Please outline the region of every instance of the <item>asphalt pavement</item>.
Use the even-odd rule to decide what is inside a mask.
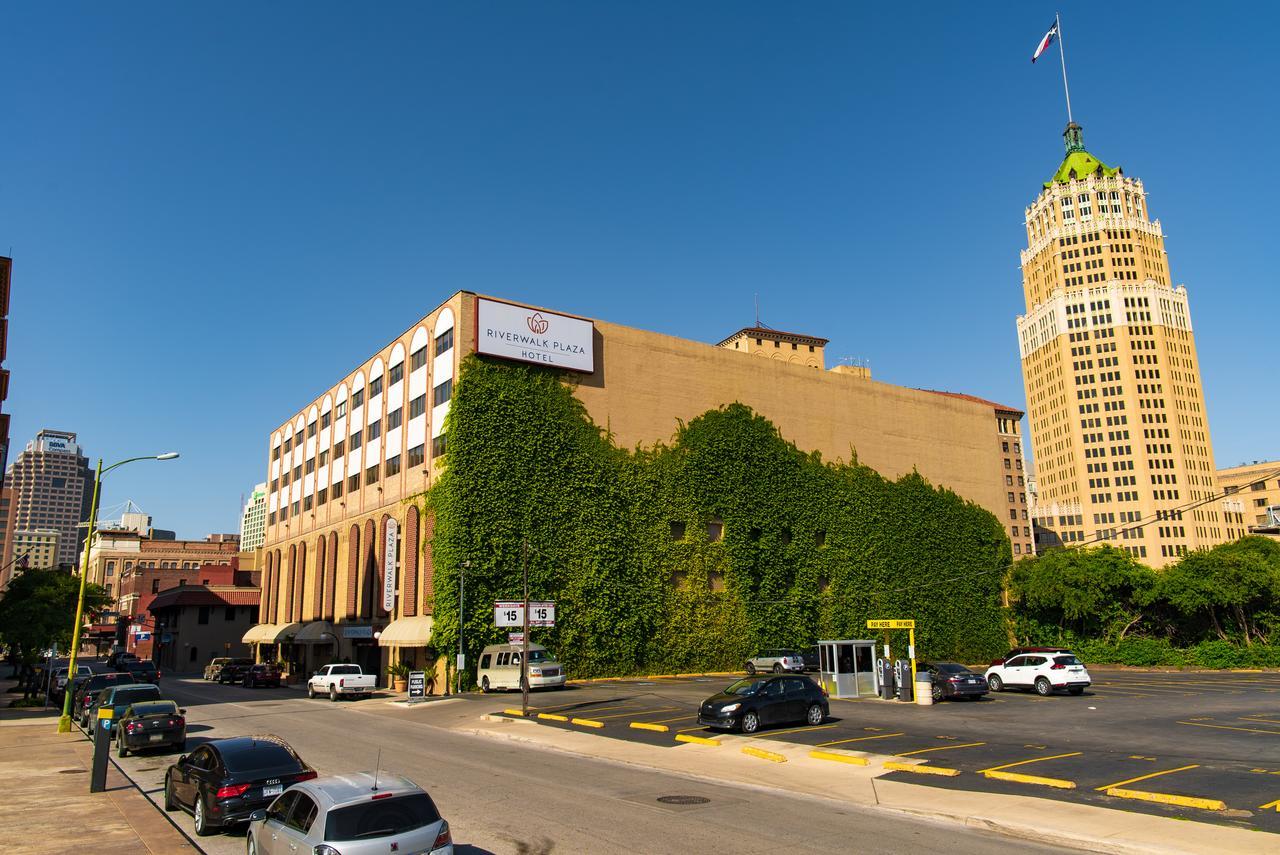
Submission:
[[[192,680],[165,679],[163,691],[187,709],[189,751],[206,739],[268,732],[285,739],[322,774],[373,769],[381,751],[381,768],[408,776],[429,790],[451,825],[458,855],[485,853],[686,853],[691,851],[892,853],[924,849],[964,853],[1006,852],[1011,843],[1000,836],[834,802],[724,784],[456,733],[430,723],[479,715],[484,707],[505,702],[492,696],[435,701],[412,710],[379,698],[356,702],[311,701],[292,689],[247,689]],[[155,802],[162,798],[164,773],[176,755],[156,753],[116,760]],[[244,851],[243,830],[195,839],[190,817],[176,813],[173,820],[207,853],[239,853]],[[536,696],[539,700],[588,701],[592,688]],[[1019,840],[1019,852],[1062,851]]]

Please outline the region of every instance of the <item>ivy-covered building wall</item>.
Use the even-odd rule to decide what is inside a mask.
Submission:
[[[471,663],[483,646],[506,638],[493,624],[492,602],[522,597],[521,545],[526,540],[529,596],[558,602],[557,627],[534,631],[533,639],[560,654],[572,676],[733,669],[763,646],[807,646],[821,639],[866,638],[868,618],[915,618],[919,655],[977,661],[999,654],[1007,643],[1000,601],[1002,576],[1012,557],[1002,524],[982,508],[911,473],[893,482],[857,463],[830,463],[794,447],[766,418],[735,402],[704,413],[679,428],[670,444],[624,450],[591,421],[565,374],[471,356],[466,359],[448,416],[446,469],[426,498],[434,515],[434,642],[437,649],[457,649],[459,569],[466,560],[465,648]]]

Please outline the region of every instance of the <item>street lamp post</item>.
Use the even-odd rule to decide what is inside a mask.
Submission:
[[[463,637],[464,629],[464,612],[465,572],[471,565],[470,560],[463,560],[459,566],[460,595],[459,606],[459,625],[458,658],[455,664],[455,694],[461,694],[461,673],[464,651]],[[446,679],[445,688],[445,694],[448,695],[448,683]]]
[[[125,464],[142,460],[171,460],[179,457],[178,452],[168,452],[163,454],[131,458],[116,463],[104,469],[102,457],[98,461],[83,560],[80,573],[81,577],[69,657],[67,690],[64,696],[63,712],[59,719],[57,731],[61,733],[70,732],[71,726],[70,710],[72,699],[72,690],[80,639],[90,551],[94,534],[99,498],[101,479],[106,473]]]

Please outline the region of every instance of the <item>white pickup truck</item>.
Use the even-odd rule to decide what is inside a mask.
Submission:
[[[367,697],[372,694],[376,686],[376,677],[372,675],[364,675],[360,666],[353,664],[331,664],[323,667],[308,680],[307,690],[309,698],[315,698],[319,695],[328,695],[330,701],[337,701],[340,696],[350,696]]]

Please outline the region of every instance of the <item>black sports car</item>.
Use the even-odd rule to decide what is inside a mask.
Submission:
[[[202,837],[230,824],[247,821],[254,811],[265,807],[292,784],[318,776],[287,743],[275,736],[255,736],[211,740],[169,767],[165,777],[164,804],[166,812],[181,809],[192,811],[196,833]]]
[[[767,725],[802,722],[818,726],[829,714],[829,704],[825,692],[808,677],[797,675],[750,677],[736,681],[720,693],[705,700],[699,710],[698,723],[712,728],[737,729],[749,734]]]

